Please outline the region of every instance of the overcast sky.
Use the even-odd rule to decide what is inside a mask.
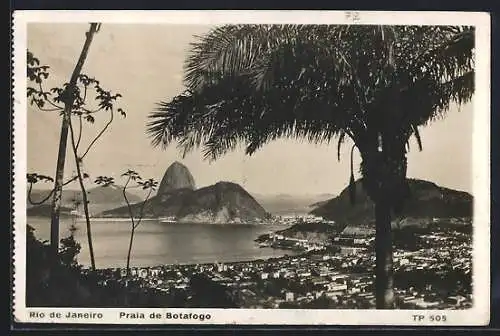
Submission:
[[[126,119],[116,118],[110,129],[85,159],[85,169],[93,177],[100,175],[119,176],[125,169],[134,169],[144,177],[150,177],[160,180],[169,165],[177,160],[185,164],[193,175],[198,187],[209,185],[221,180],[239,183],[250,192],[265,193],[313,194],[326,193],[337,194],[347,185],[350,173],[347,146],[344,150],[341,162],[337,162],[336,143],[328,145],[315,145],[287,140],[281,140],[269,144],[251,157],[245,156],[242,150],[231,153],[213,163],[203,161],[199,151],[195,151],[183,160],[174,146],[165,151],[160,148],[153,148],[145,132],[148,115],[159,101],[168,101],[182,91],[183,63],[193,35],[206,34],[210,26],[135,25],[103,24],[100,31],[95,36],[82,72],[100,80],[102,87],[123,94],[120,105],[128,114]],[[424,149],[421,153],[415,144],[410,148],[408,173],[409,177],[425,179],[447,187],[471,192],[471,148],[473,116],[471,103],[459,109],[453,106],[445,119],[436,122],[421,131]],[[74,24],[30,24],[28,31],[28,47],[42,63],[50,66],[51,77],[46,87],[59,86],[68,80],[81,50],[88,25]],[[28,108],[28,172],[36,172],[54,176],[60,128],[60,118],[52,113]],[[88,141],[102,123],[103,117],[95,125],[86,127],[84,140]],[[66,176],[73,175],[74,165],[67,162]]]

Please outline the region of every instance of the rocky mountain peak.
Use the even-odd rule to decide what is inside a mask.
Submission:
[[[196,189],[194,179],[188,168],[180,162],[175,161],[168,167],[161,181],[158,191],[158,195],[174,191],[180,189],[189,189],[193,190]]]

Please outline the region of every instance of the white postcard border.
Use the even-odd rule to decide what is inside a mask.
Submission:
[[[14,316],[16,322],[43,323],[159,324],[263,324],[286,325],[408,325],[463,326],[488,324],[490,316],[490,171],[489,165],[490,149],[490,17],[488,13],[442,12],[356,12],[356,21],[344,11],[102,11],[16,11],[14,15],[14,72],[13,76],[14,86],[14,192]],[[473,228],[473,308],[466,310],[337,310],[269,309],[196,309],[70,308],[27,308],[25,303],[26,221],[25,177],[26,171],[26,113],[27,109],[26,88],[26,70],[27,26],[29,22],[71,23],[82,22],[124,23],[131,24],[192,24],[258,23],[379,24],[472,25],[476,27],[476,86],[481,89],[476,90],[474,99],[473,154],[473,179],[474,201]],[[167,319],[167,314],[209,314],[211,318],[201,321],[197,319]],[[102,314],[101,318],[65,318],[69,312]],[[121,318],[121,313],[144,313],[145,319]],[[161,318],[149,318],[152,313],[161,313]],[[437,320],[439,316],[446,316],[446,322],[442,317]]]

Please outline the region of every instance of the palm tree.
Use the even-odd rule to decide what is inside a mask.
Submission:
[[[444,115],[451,103],[463,104],[471,99],[474,89],[474,30],[470,27],[426,26],[299,25],[230,25],[216,28],[194,43],[186,63],[185,83],[187,90],[169,102],[161,102],[147,126],[153,145],[165,147],[175,141],[184,155],[195,148],[202,148],[205,159],[214,160],[243,143],[249,156],[267,143],[278,138],[304,138],[313,143],[329,143],[336,138],[338,159],[342,144],[350,137],[361,157],[362,184],[375,205],[376,239],[376,305],[379,310],[393,308],[391,215],[400,211],[409,193],[406,177],[407,162],[406,158],[410,137],[415,137],[421,150],[419,128]],[[355,192],[351,153],[351,180],[349,184],[353,201]]]

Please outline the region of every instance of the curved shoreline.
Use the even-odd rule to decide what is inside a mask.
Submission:
[[[144,221],[156,221],[163,224],[189,224],[218,225],[248,225],[252,226],[257,225],[272,225],[272,222],[218,222],[186,220],[179,220],[181,221],[173,220],[166,220],[159,218],[153,218],[147,217],[149,218],[134,218],[135,221],[139,220]],[[104,222],[108,221],[113,222],[127,222],[131,220],[130,218],[120,217],[91,217],[90,220],[97,222]],[[86,219],[82,217],[78,217],[77,220],[82,221]]]

